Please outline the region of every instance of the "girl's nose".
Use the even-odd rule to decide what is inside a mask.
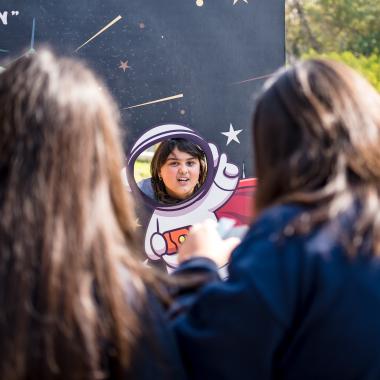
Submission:
[[[181,165],[179,169],[180,171],[180,173],[186,173],[187,171],[187,167],[185,165]]]

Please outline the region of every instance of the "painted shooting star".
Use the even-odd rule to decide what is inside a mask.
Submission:
[[[230,143],[230,142],[234,141],[240,144],[240,142],[237,136],[239,134],[244,130],[234,130],[234,128],[232,124],[230,122],[230,127],[228,132],[220,132],[228,138],[227,141],[226,145],[228,146]]]
[[[267,79],[273,76],[275,74],[267,74],[269,75],[265,75],[249,78],[245,80],[240,81],[231,83],[233,85],[237,85],[246,83],[259,80],[266,79]]]
[[[90,38],[84,43],[76,49],[75,48],[75,52],[78,52],[79,50],[90,42],[104,32],[109,28],[119,21],[122,17],[123,16],[119,15],[100,30]]]
[[[155,100],[132,106],[121,108],[124,110],[131,109],[144,106],[168,101],[181,98],[183,97],[183,93],[176,95],[168,97]]]
[[[29,53],[35,53],[34,45],[35,41],[35,18],[33,18],[32,28],[31,39],[30,48],[28,52]]]
[[[28,51],[27,51],[23,54],[14,60],[12,61],[14,62],[26,55],[30,54],[34,54],[36,52],[34,48],[35,36],[36,25],[35,18],[33,18],[32,27],[31,38],[30,47]],[[2,72],[4,69],[3,67],[3,69]]]

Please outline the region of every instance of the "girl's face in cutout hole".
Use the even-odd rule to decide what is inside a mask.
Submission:
[[[199,159],[187,153],[174,148],[161,168],[159,173],[165,186],[168,195],[177,199],[184,200],[193,195],[195,187],[198,183],[200,174],[200,164]]]

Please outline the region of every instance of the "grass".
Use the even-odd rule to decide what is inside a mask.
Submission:
[[[136,160],[134,166],[134,177],[136,182],[138,182],[142,180],[150,177],[150,162],[148,161]]]

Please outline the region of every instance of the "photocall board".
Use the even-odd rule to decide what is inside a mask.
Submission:
[[[46,45],[52,47],[56,52],[85,60],[108,85],[118,104],[122,118],[122,125],[126,132],[123,144],[126,156],[125,169],[121,172],[127,187],[145,207],[138,207],[138,221],[145,236],[145,249],[148,260],[172,270],[176,265],[176,252],[191,226],[207,217],[217,220],[223,217],[230,217],[239,225],[248,224],[252,214],[251,196],[256,184],[253,162],[252,140],[250,128],[255,98],[263,83],[285,60],[284,0],[22,0],[0,0],[0,65],[4,70],[9,62],[25,54],[38,53],[39,46]],[[202,149],[207,160],[207,177],[199,190],[188,199],[173,205],[163,204],[140,191],[135,176],[135,164],[161,142],[173,138],[185,138]]]

